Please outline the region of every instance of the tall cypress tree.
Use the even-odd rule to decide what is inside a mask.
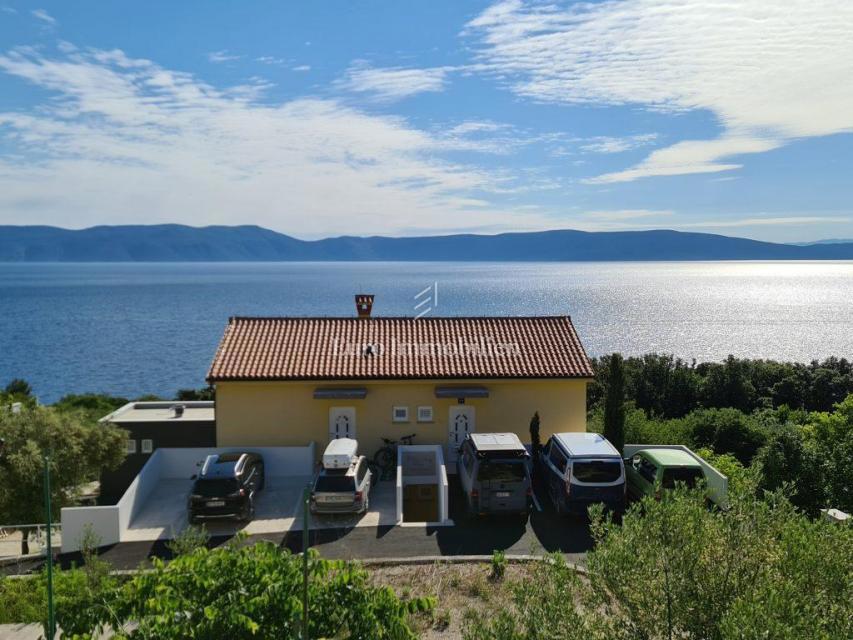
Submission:
[[[625,442],[625,375],[623,359],[621,355],[616,353],[609,358],[605,383],[604,435],[618,451],[622,452]]]

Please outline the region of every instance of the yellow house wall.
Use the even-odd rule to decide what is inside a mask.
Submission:
[[[356,437],[364,454],[371,455],[381,446],[381,437],[395,438],[412,433],[417,434],[415,444],[447,444],[449,411],[458,400],[435,398],[435,386],[452,384],[447,381],[382,381],[363,384],[359,382],[221,382],[216,385],[216,425],[218,446],[302,446],[311,441],[318,443],[318,456],[329,439],[329,410],[333,407],[354,407],[356,411]],[[489,398],[467,399],[464,404],[475,407],[475,430],[479,432],[515,432],[523,442],[529,442],[529,421],[534,412],[538,410],[541,421],[540,434],[543,443],[553,432],[586,431],[586,380],[522,380],[518,381],[465,381],[465,385],[482,385],[489,389]],[[360,400],[314,400],[313,389],[323,386],[358,386],[367,388],[367,398]],[[392,407],[409,406],[409,423],[392,422]],[[417,406],[432,406],[434,422],[417,423]]]

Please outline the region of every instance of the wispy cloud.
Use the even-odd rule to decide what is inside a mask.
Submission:
[[[131,58],[119,50],[76,50],[66,47],[65,53],[51,57],[31,48],[0,54],[0,71],[30,82],[47,92],[43,102],[25,111],[0,112],[0,218],[46,223],[73,220],[75,225],[140,222],[233,223],[250,214],[254,223],[306,236],[346,233],[394,233],[429,222],[436,228],[468,228],[486,225],[505,229],[553,227],[553,218],[500,204],[499,194],[518,186],[514,175],[448,159],[447,152],[469,148],[465,138],[482,126],[464,125],[457,138],[414,127],[400,117],[372,115],[334,100],[305,97],[278,102],[258,98],[259,82],[224,88],[211,86],[192,74],[171,70],[148,60]]]
[[[3,5],[5,6],[0,6],[0,12],[2,12],[10,15],[14,15],[18,13],[17,10],[12,7],[7,6]]]
[[[348,70],[344,79],[337,84],[341,87],[351,91],[371,94],[377,99],[385,101],[391,101],[426,92],[439,92],[444,90],[447,80],[447,75],[451,69],[447,67],[421,68],[373,68],[363,61],[357,61]]]
[[[593,179],[599,183],[622,182],[647,177],[728,171],[742,166],[734,159],[741,155],[769,151],[798,138],[853,131],[853,40],[849,36],[853,18],[853,3],[842,0],[819,2],[808,0],[732,2],[728,0],[616,0],[600,3],[523,3],[519,0],[507,0],[493,5],[469,23],[463,33],[479,40],[479,70],[493,75],[518,94],[538,101],[571,104],[637,105],[663,112],[706,110],[715,116],[723,131],[717,139],[684,141],[654,152],[638,165]]]
[[[584,152],[606,154],[621,153],[643,147],[655,142],[658,137],[654,132],[649,134],[641,134],[621,137],[601,136],[590,138],[580,145],[580,150]]]
[[[301,72],[306,72],[311,70],[311,66],[303,64],[304,65],[299,65],[292,67],[292,71]]]
[[[255,61],[263,64],[272,65],[281,65],[286,64],[287,60],[285,59],[272,56],[261,56],[254,58]]]
[[[57,26],[58,21],[45,10],[43,9],[35,9],[30,12],[32,16],[46,24],[52,27]]]
[[[207,55],[209,61],[213,63],[224,63],[239,60],[243,56],[230,53],[228,50],[218,50],[220,51],[209,52]]]

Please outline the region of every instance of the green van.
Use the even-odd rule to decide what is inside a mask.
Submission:
[[[625,462],[625,467],[628,485],[627,490],[631,497],[639,499],[647,495],[653,495],[658,499],[661,495],[661,489],[671,489],[675,487],[676,482],[681,482],[692,488],[706,478],[702,466],[695,458],[685,451],[674,449],[652,448],[640,450]]]

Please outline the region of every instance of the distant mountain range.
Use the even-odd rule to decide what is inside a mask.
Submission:
[[[256,226],[211,226],[198,228],[180,225],[152,225],[148,226],[101,226],[78,230],[44,226],[0,226],[0,262],[76,262],[267,261],[608,261],[697,260],[796,260],[853,259],[853,242],[821,243],[804,246],[773,243],[711,234],[678,232],[670,230],[599,232],[566,230],[490,235],[465,234],[417,237],[360,237],[344,236],[311,241],[301,240]]]

